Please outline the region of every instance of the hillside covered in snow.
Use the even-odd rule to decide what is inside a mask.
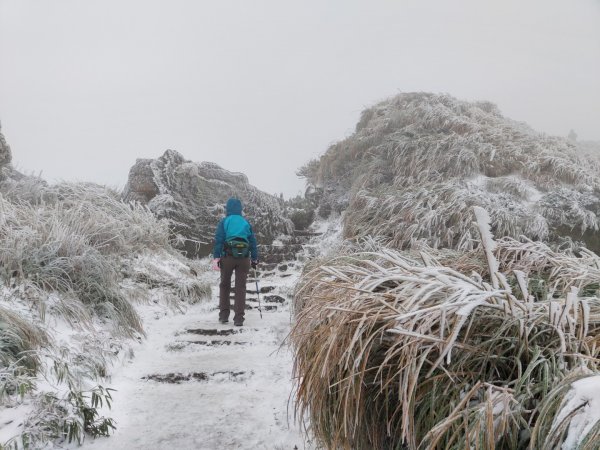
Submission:
[[[66,183],[50,186],[39,180],[25,179],[3,183],[0,192],[0,448],[53,448],[51,443],[81,442],[87,436],[109,435],[115,424],[108,412],[101,412],[100,407],[111,403],[111,370],[116,361],[125,362],[133,358],[132,344],[144,339],[146,326],[139,312],[146,305],[156,305],[168,310],[179,310],[210,296],[211,288],[202,278],[205,269],[195,261],[185,259],[170,245],[168,224],[155,218],[148,209],[122,202],[118,193],[98,185]]]
[[[600,223],[600,172],[597,158],[581,150],[570,140],[538,133],[525,124],[504,117],[494,104],[486,102],[465,102],[449,96],[426,93],[403,93],[364,110],[353,135],[332,145],[319,159],[311,161],[298,172],[307,179],[309,196],[315,199],[319,214],[326,217],[332,212],[344,212],[344,236],[353,240],[376,235],[397,248],[407,248],[422,240],[431,246],[469,249],[474,245],[477,234],[471,218],[472,205],[484,207],[491,215],[493,233],[517,238],[522,235],[535,240],[561,242],[565,237],[584,242],[589,249],[600,250],[600,242],[596,236]]]
[[[295,252],[302,252],[302,241],[310,238],[310,232],[295,238],[284,201],[254,188],[244,174],[231,172],[212,163],[193,163],[171,149],[156,160],[137,160],[123,192],[93,183],[49,183],[39,177],[21,174],[12,167],[12,151],[0,133],[0,450],[78,448],[81,444],[106,448],[226,448],[239,445],[249,448],[293,447],[306,441],[297,427],[291,426],[286,413],[291,384],[291,354],[279,349],[290,328],[288,302],[301,265],[295,266]],[[211,271],[208,259],[197,258],[211,252],[215,226],[224,213],[224,204],[230,195],[243,199],[246,214],[254,224],[262,254],[259,278],[248,279],[247,326],[236,330],[217,322],[219,272]],[[245,421],[234,437],[230,434],[239,418]],[[178,433],[164,433],[164,424]],[[234,391],[230,401],[222,400]]]

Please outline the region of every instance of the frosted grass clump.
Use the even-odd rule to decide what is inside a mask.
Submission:
[[[364,110],[352,136],[334,144],[317,160],[313,160],[298,172],[307,179],[310,190],[319,202],[319,209],[328,204],[337,212],[344,212],[344,237],[354,239],[371,235],[385,237],[393,248],[409,248],[422,241],[433,247],[446,247],[464,250],[472,248],[477,233],[471,224],[471,206],[481,206],[490,213],[492,229],[496,235],[518,238],[522,235],[534,240],[557,241],[561,235],[583,241],[591,250],[600,251],[600,241],[594,235],[599,228],[600,206],[600,164],[598,158],[583,152],[571,140],[540,134],[526,125],[505,118],[493,104],[460,101],[450,96],[425,93],[402,93]]]
[[[295,353],[297,416],[308,419],[313,433],[325,448],[394,448],[423,449],[508,448],[515,449],[568,447],[569,428],[590,450],[600,437],[599,420],[579,428],[564,395],[580,374],[600,375],[600,301],[593,266],[600,267],[600,258],[589,251],[579,257],[527,242],[492,239],[485,210],[477,213],[483,251],[479,255],[441,252],[422,246],[419,253],[403,253],[389,249],[343,255],[314,266],[304,274],[295,294],[297,320],[290,337]],[[551,294],[538,299],[537,284],[541,279],[552,288]],[[567,411],[569,419],[558,427],[552,424],[561,411]],[[564,263],[571,276],[581,276],[569,283],[558,268]]]
[[[210,295],[210,287],[197,277],[203,269],[199,263],[188,261],[171,247],[167,222],[158,220],[146,207],[123,202],[119,193],[101,186],[85,183],[65,183],[49,186],[41,180],[30,177],[3,183],[0,198],[0,407],[20,406],[29,412],[15,429],[16,436],[8,443],[0,442],[0,446],[40,448],[47,442],[82,441],[86,435],[108,435],[113,427],[112,419],[98,416],[98,404],[110,402],[110,389],[104,387],[110,364],[122,348],[122,342],[129,337],[139,337],[144,334],[142,322],[133,305],[136,300],[150,300],[169,295],[169,302],[181,308],[184,301],[194,303]],[[132,274],[141,255],[151,255],[155,264],[147,270],[147,279],[161,278],[160,295],[152,296],[150,287],[136,281]]]
[[[66,183],[46,188],[42,197],[38,202],[18,201],[17,191],[12,193],[13,202],[0,195],[0,272],[6,284],[26,281],[41,289],[60,292],[63,296],[83,303],[97,315],[114,323],[120,333],[142,332],[140,321],[129,302],[120,292],[119,283],[122,277],[119,271],[118,259],[149,248],[169,248],[167,224],[156,220],[150,211],[143,207],[124,203],[119,200],[118,194],[106,188],[91,184],[71,184]]]

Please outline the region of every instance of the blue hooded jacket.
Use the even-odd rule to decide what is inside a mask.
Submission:
[[[258,252],[256,239],[251,226],[248,222],[242,215],[242,204],[240,200],[233,198],[229,198],[226,204],[226,217],[220,221],[217,227],[215,235],[215,243],[213,253],[213,258],[221,258],[223,255],[223,247],[225,242],[233,238],[241,238],[247,241],[250,246],[251,259],[257,261],[258,259]]]

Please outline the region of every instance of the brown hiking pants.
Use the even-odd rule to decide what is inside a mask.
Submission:
[[[230,303],[231,281],[233,272],[235,272],[234,323],[243,323],[245,312],[246,288],[247,277],[250,269],[250,258],[235,258],[231,256],[223,256],[220,261],[220,266],[221,276],[220,287],[219,320],[223,321],[228,320],[230,313]]]

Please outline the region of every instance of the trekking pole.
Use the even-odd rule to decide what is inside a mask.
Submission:
[[[259,289],[257,271],[255,267],[254,269],[254,273],[256,286],[258,302],[258,308],[260,315],[261,319],[263,318],[262,315],[262,309],[260,301],[260,294]]]

